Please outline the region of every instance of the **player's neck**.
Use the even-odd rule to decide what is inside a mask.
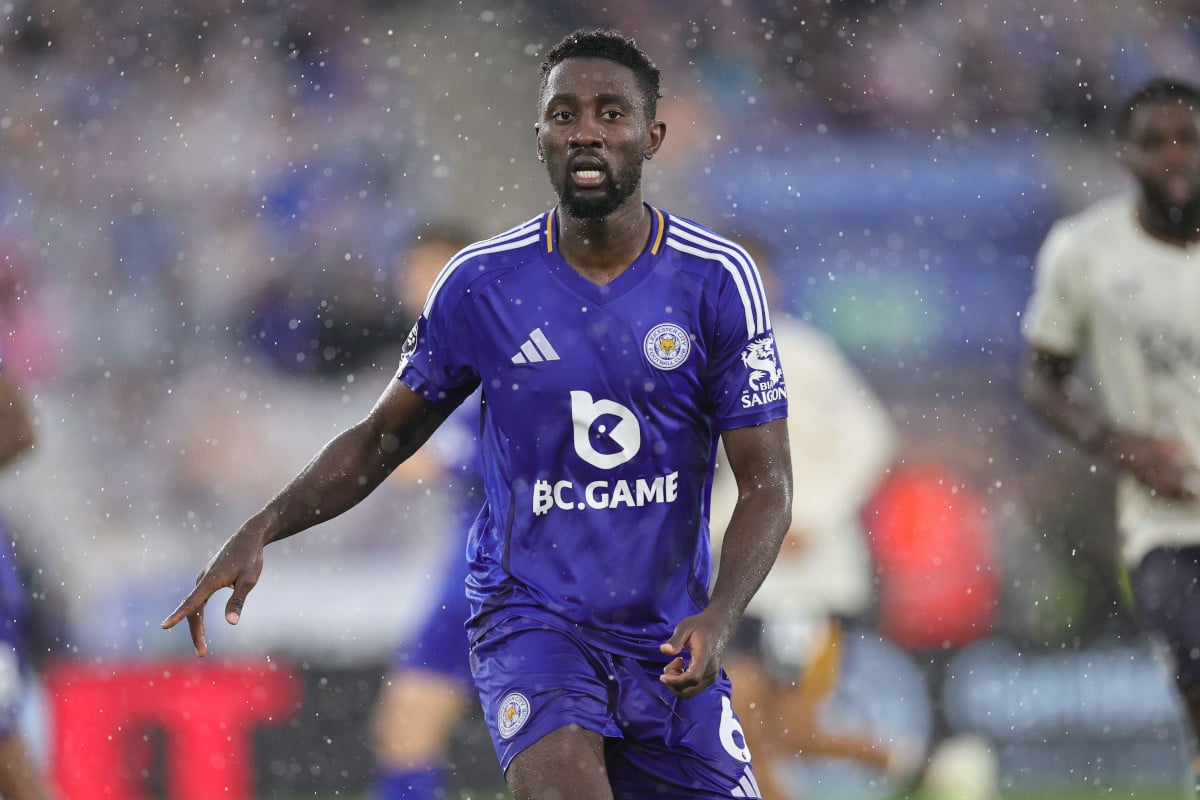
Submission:
[[[579,220],[562,213],[556,214],[559,230],[559,244],[560,252],[565,261],[585,278],[602,286],[612,281],[633,264],[645,248],[652,226],[651,218],[638,192],[617,210],[600,220]]]
[[[1143,198],[1138,205],[1137,213],[1139,224],[1151,236],[1167,243],[1179,246],[1187,246],[1200,241],[1200,201],[1188,204],[1184,209],[1167,209],[1153,203],[1148,202]]]

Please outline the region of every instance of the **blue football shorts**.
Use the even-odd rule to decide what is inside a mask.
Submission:
[[[511,617],[484,632],[472,645],[471,660],[485,718],[501,765],[505,772],[515,756],[551,731],[573,724],[606,736],[606,765],[615,797],[621,800],[693,800],[761,797],[750,761],[750,753],[731,703],[731,684],[722,670],[718,681],[695,698],[679,699],[658,680],[667,661],[643,661],[606,652],[565,631],[551,629],[527,618]]]
[[[470,605],[465,593],[465,585],[467,566],[464,558],[458,556],[446,570],[442,579],[438,597],[432,607],[419,634],[412,641],[403,643],[394,652],[391,664],[393,670],[418,669],[437,673],[453,680],[468,689],[472,686],[468,641],[465,625],[470,613]]]
[[[1169,647],[1175,663],[1177,686],[1190,693],[1200,691],[1200,546],[1156,548],[1148,553],[1130,575],[1136,610],[1136,616],[1140,626],[1159,635]]]

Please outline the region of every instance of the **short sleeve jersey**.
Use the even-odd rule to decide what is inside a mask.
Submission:
[[[1200,464],[1200,314],[1196,313],[1200,290],[1200,246],[1180,247],[1149,236],[1137,220],[1134,197],[1120,197],[1094,206],[1055,224],[1038,254],[1035,287],[1023,323],[1023,334],[1032,345],[1060,355],[1086,358],[1106,413],[1120,427],[1182,441],[1193,463]],[[1126,561],[1136,564],[1152,547],[1200,544],[1200,503],[1157,498],[1132,476],[1122,475],[1118,495],[1118,515]]]
[[[681,619],[706,607],[711,566],[707,517],[714,459],[720,432],[786,417],[787,398],[758,269],[744,249],[693,222],[647,206],[653,224],[645,251],[621,275],[603,287],[586,280],[559,255],[555,210],[462,251],[443,269],[405,346],[398,378],[433,403],[459,402],[480,385],[484,402],[480,453],[486,500],[468,544],[472,635],[481,635],[503,612],[574,632],[610,651],[640,658],[662,658],[658,648]]]

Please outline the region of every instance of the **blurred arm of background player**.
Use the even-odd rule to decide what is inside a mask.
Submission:
[[[1074,357],[1059,355],[1041,348],[1032,348],[1024,371],[1022,387],[1026,400],[1043,421],[1057,432],[1079,444],[1082,448],[1101,457],[1119,469],[1128,471],[1149,488],[1167,497],[1180,499],[1200,497],[1200,472],[1186,460],[1187,449],[1182,442],[1119,429],[1111,424],[1105,414],[1086,397],[1087,391],[1075,377],[1077,361]]]
[[[795,485],[792,524],[775,565],[750,605],[723,663],[738,688],[734,701],[756,759],[763,797],[787,797],[772,769],[773,762],[796,757],[799,753],[850,758],[884,770],[897,770],[906,758],[879,747],[871,731],[851,733],[822,730],[817,713],[835,686],[839,665],[840,619],[866,613],[872,602],[872,571],[858,513],[884,477],[894,457],[896,437],[886,410],[836,344],[822,333],[783,313],[778,283],[762,245],[743,240],[762,272],[773,313],[773,325],[789,397],[788,425]],[[711,519],[714,543],[719,547],[735,496],[728,468],[721,464],[714,482]]]
[[[16,383],[4,374],[0,372],[0,469],[5,468],[20,455],[34,446],[36,437],[32,420],[24,404]]]
[[[49,796],[38,771],[28,753],[23,737],[14,726],[0,731],[0,796],[9,800],[42,800]],[[19,456],[32,448],[36,439],[33,421],[22,399],[16,383],[0,370],[0,469],[6,468]],[[9,546],[5,537],[0,546]]]

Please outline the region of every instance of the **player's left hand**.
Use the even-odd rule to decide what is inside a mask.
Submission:
[[[689,698],[695,696],[714,683],[718,677],[722,657],[731,632],[723,617],[711,606],[703,612],[687,617],[677,625],[671,638],[659,648],[664,654],[675,657],[664,667],[660,680],[679,698]],[[686,649],[690,658],[686,663],[682,652]]]
[[[162,629],[170,629],[183,619],[187,619],[196,656],[205,656],[208,651],[205,635],[204,610],[206,602],[219,589],[229,587],[234,590],[226,606],[225,616],[228,623],[234,625],[238,622],[248,594],[256,585],[263,568],[263,536],[255,527],[249,523],[227,540],[220,551],[213,557],[197,577],[193,590],[161,624]]]

